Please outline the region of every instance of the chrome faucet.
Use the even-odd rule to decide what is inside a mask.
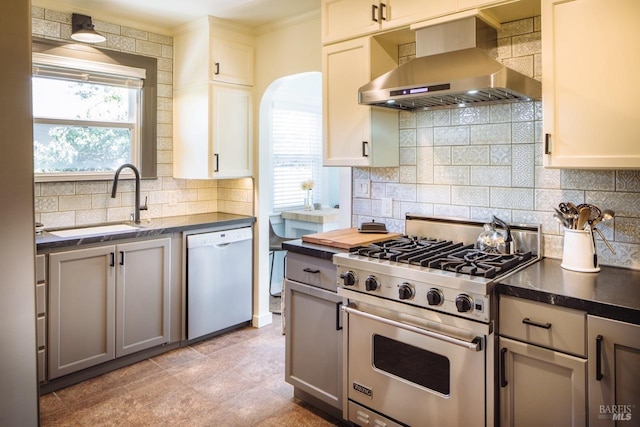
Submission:
[[[125,168],[130,168],[134,172],[135,178],[135,200],[134,221],[136,224],[140,224],[140,210],[148,210],[147,201],[146,197],[144,206],[140,206],[140,175],[138,169],[132,164],[127,163],[122,165],[116,170],[111,194],[111,198],[115,198],[117,190],[117,186],[120,172]]]

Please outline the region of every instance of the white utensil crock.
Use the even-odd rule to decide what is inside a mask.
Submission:
[[[600,272],[595,246],[591,230],[583,230],[565,229],[563,248],[563,255],[561,267],[565,269],[580,272]]]

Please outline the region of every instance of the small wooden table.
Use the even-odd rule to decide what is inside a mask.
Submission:
[[[285,222],[285,236],[290,237],[298,237],[303,234],[315,233],[329,231],[339,228],[339,216],[340,210],[333,208],[324,208],[317,210],[306,210],[302,209],[289,211],[282,211],[281,216]]]

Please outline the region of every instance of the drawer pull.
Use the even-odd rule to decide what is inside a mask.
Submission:
[[[596,338],[596,378],[597,382],[602,380],[604,376],[602,372],[602,348],[603,336],[601,335],[597,335]]]
[[[525,324],[541,328],[546,329],[550,329],[552,325],[551,323],[541,323],[533,321],[528,318],[524,318],[522,321],[523,324]]]
[[[303,269],[304,272],[316,274],[320,273],[320,270],[316,269],[312,269],[307,267]]]

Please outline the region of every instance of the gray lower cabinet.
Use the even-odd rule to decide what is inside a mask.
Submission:
[[[585,426],[587,422],[587,397],[586,384],[587,366],[585,337],[586,333],[586,312],[536,302],[501,296],[499,304],[500,315],[499,324],[500,329],[499,350],[500,425],[517,427],[560,426]]]
[[[49,380],[80,370],[141,350],[169,342],[170,308],[170,238],[161,238],[49,254],[49,280],[50,290],[49,313]]]
[[[589,401],[589,425],[593,427],[600,426],[640,426],[640,407],[638,406],[640,394],[640,326],[619,321],[588,315],[588,346],[589,370],[588,379]]]
[[[284,283],[286,352],[285,357],[285,380],[299,390],[336,409],[333,414],[342,414],[342,322],[341,310],[342,298],[337,295],[335,291],[324,289],[318,286],[326,285],[335,287],[336,277],[335,268],[330,260],[323,260],[290,252],[287,256],[287,278]],[[289,280],[293,277],[297,278],[301,281]],[[312,282],[314,286],[302,282]]]

